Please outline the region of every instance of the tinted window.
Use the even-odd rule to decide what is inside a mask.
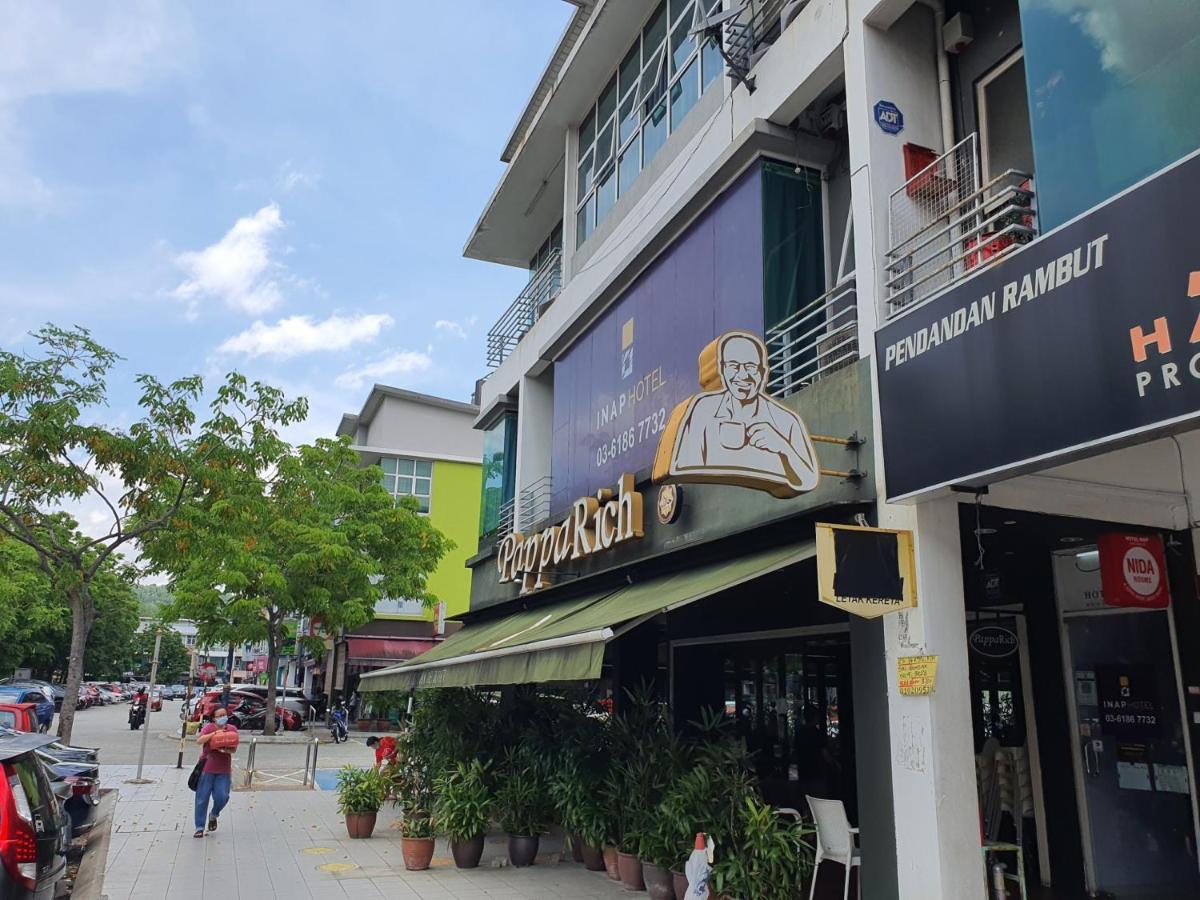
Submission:
[[[15,730],[16,730],[17,726],[15,714],[11,711],[4,710],[0,710],[0,726]]]

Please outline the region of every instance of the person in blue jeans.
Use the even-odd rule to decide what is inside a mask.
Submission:
[[[208,831],[215,831],[218,824],[218,817],[228,802],[231,788],[232,751],[207,746],[215,734],[238,730],[229,723],[227,711],[222,707],[214,711],[213,720],[203,727],[196,741],[202,748],[201,754],[204,764],[195,797],[195,838],[204,838],[206,825]]]

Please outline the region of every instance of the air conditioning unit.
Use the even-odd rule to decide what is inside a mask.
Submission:
[[[845,102],[828,104],[819,114],[817,124],[818,131],[823,135],[838,134],[843,133],[847,127],[847,110]]]

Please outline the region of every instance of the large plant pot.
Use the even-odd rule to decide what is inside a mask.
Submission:
[[[582,840],[578,833],[570,833],[571,852],[573,861],[579,863],[583,863]]]
[[[672,875],[674,894],[675,900],[686,900],[688,885],[687,876],[683,873],[672,870],[671,875]]]
[[[451,850],[457,869],[472,869],[478,866],[484,849],[485,841],[485,835],[481,833],[471,840],[462,842],[456,841],[451,841]]]
[[[642,867],[643,882],[652,900],[674,900],[675,893],[671,873],[666,869],[644,861]]]
[[[429,866],[434,852],[434,838],[422,838],[402,837],[402,853],[406,869],[412,871],[426,870]]]
[[[602,851],[602,856],[606,873],[611,880],[620,880],[618,864],[618,852],[614,846],[605,846]]]
[[[586,869],[590,871],[603,871],[606,869],[603,851],[599,848],[586,844],[581,844],[581,854],[583,858],[583,863]]]
[[[538,851],[540,840],[540,836],[508,835],[508,854],[510,862],[514,867],[527,867],[533,864]]]
[[[377,812],[346,813],[346,824],[349,837],[353,839],[364,838],[370,838],[376,825],[377,817]]]
[[[645,885],[642,873],[642,865],[637,856],[623,852],[618,852],[618,867],[621,883],[626,890],[635,891],[645,890]]]

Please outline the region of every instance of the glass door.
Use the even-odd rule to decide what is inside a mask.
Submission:
[[[1054,565],[1064,647],[1064,663],[1074,741],[1074,763],[1088,889],[1091,894],[1125,900],[1161,900],[1200,896],[1200,871],[1197,860],[1189,769],[1173,644],[1167,611],[1128,611],[1103,607],[1097,574],[1085,552],[1056,554]]]

